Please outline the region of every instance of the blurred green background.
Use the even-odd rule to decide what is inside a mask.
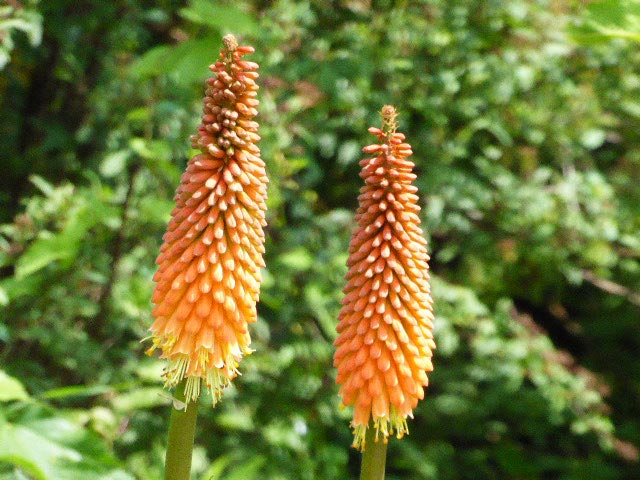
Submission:
[[[350,447],[349,408],[341,411],[331,363],[347,250],[360,183],[357,163],[382,104],[394,103],[400,111],[400,128],[413,146],[425,231],[430,242],[438,349],[427,397],[418,407],[407,438],[390,441],[387,479],[640,479],[640,59],[640,8],[637,1],[501,0],[324,1],[99,0],[3,0],[0,11],[0,479],[161,479],[169,403],[161,394],[161,362],[143,355],[156,257],[180,174],[191,154],[188,137],[196,131],[208,65],[216,59],[222,34],[232,32],[257,49],[251,60],[261,63],[261,146],[270,177],[266,262],[258,323],[251,328],[256,353],[242,361],[242,373],[216,410],[202,402],[194,460],[193,479],[357,479],[360,455]]]

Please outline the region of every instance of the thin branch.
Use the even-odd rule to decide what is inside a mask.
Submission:
[[[129,206],[133,193],[134,183],[141,166],[138,161],[129,168],[127,188],[124,201],[122,205],[122,214],[120,226],[114,237],[111,247],[111,271],[106,284],[103,289],[98,300],[98,312],[90,326],[91,332],[96,335],[103,334],[106,322],[110,309],[111,293],[117,277],[119,264],[122,254],[122,249],[128,225],[129,213]]]
[[[631,303],[637,306],[640,306],[640,293],[610,280],[599,277],[593,272],[588,270],[582,270],[582,278],[601,290],[614,295],[622,297]]]

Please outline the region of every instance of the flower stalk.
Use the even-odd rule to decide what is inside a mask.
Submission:
[[[165,466],[165,480],[190,480],[190,475],[193,449],[197,416],[198,403],[197,399],[186,404],[186,397],[185,392],[186,380],[183,380],[176,389],[176,393],[174,403],[172,408],[170,422],[168,438],[168,445]]]
[[[388,441],[376,440],[375,428],[368,427],[365,442],[367,447],[362,453],[362,459],[360,480],[384,480],[385,476],[386,457]]]

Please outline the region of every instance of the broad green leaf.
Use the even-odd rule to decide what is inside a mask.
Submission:
[[[232,461],[231,455],[224,455],[217,458],[213,461],[209,467],[201,477],[201,480],[222,480],[224,471],[227,467]]]
[[[227,431],[232,431],[236,430],[249,432],[255,429],[255,425],[250,412],[245,409],[236,408],[225,412],[220,412],[216,417],[216,423]]]
[[[183,85],[196,84],[204,84],[205,79],[211,75],[209,66],[218,60],[218,54],[221,44],[219,37],[215,36],[210,36],[200,39],[195,39],[186,41],[177,46],[172,53],[173,63],[172,73],[176,81]]]
[[[303,248],[296,248],[296,249],[286,253],[280,256],[280,262],[292,269],[296,271],[301,271],[308,270],[313,264],[314,260],[307,250]]]
[[[209,66],[216,61],[221,44],[219,36],[209,36],[199,39],[190,39],[174,46],[162,46],[154,48],[141,57],[131,68],[131,73],[144,79],[161,75],[168,75],[176,82],[182,85],[187,85],[202,82],[210,75]]]
[[[20,381],[15,378],[8,375],[2,370],[0,370],[0,402],[3,402],[15,400],[28,400],[29,396]]]
[[[58,260],[67,260],[73,258],[76,250],[74,244],[67,242],[65,238],[57,234],[56,236],[42,237],[35,241],[18,260],[16,264],[15,275],[17,279],[21,279],[30,275],[44,268],[50,264]]]
[[[132,64],[129,71],[135,76],[143,78],[149,78],[164,73],[166,68],[170,64],[168,61],[172,51],[172,46],[168,45],[160,45],[149,50],[145,53]]]
[[[39,175],[32,175],[29,179],[45,196],[49,197],[53,196],[55,190],[54,186]]]
[[[114,177],[123,173],[126,167],[126,163],[130,156],[130,151],[126,150],[120,150],[106,155],[100,166],[100,173],[107,178]]]
[[[258,30],[258,25],[252,16],[232,4],[221,5],[220,2],[209,0],[190,0],[189,6],[180,10],[180,15],[184,18],[195,23],[212,27],[216,29],[223,34],[230,32],[238,34],[250,35]]]
[[[600,0],[589,4],[586,9],[586,13],[583,25],[572,27],[570,31],[574,40],[587,45],[610,40],[615,38],[640,42],[640,3],[632,0]]]
[[[135,137],[130,140],[129,145],[132,150],[141,157],[147,160],[155,161],[168,160],[171,156],[171,152],[166,142],[162,140],[149,140],[139,137]]]
[[[1,287],[0,288],[0,306],[4,306],[8,305],[9,301],[9,297],[5,289]]]
[[[586,148],[591,149],[595,149],[600,147],[604,142],[606,138],[606,132],[600,129],[590,129],[585,131],[581,137],[581,142]]]
[[[132,480],[131,476],[117,468],[116,462],[107,452],[98,439],[71,422],[62,418],[50,418],[22,424],[5,423],[0,425],[0,460],[20,467],[38,480],[74,479],[79,478],[90,480]]]
[[[259,455],[257,455],[232,469],[227,473],[225,473],[223,478],[226,480],[243,480],[258,479],[262,477],[258,474],[267,461],[266,457]]]
[[[116,410],[124,412],[129,412],[141,409],[150,408],[161,405],[167,405],[167,400],[168,392],[160,387],[138,387],[127,392],[119,394],[112,399],[113,406]]]
[[[86,397],[100,395],[117,390],[119,386],[105,385],[98,385],[90,386],[80,385],[78,386],[71,386],[58,388],[47,391],[37,396],[40,398],[49,400],[56,399],[62,399],[72,397]],[[123,385],[119,388],[126,388],[128,384]]]

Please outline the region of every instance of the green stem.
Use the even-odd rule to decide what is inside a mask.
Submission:
[[[365,448],[362,455],[362,459],[360,480],[384,480],[385,474],[387,443],[381,439],[376,442],[375,435],[375,429],[372,423],[367,429],[365,440]]]
[[[171,414],[169,430],[164,480],[189,480],[190,476],[193,446],[194,442],[198,402],[196,399],[195,401],[188,403],[186,411],[177,409],[173,405]],[[185,402],[185,396],[184,392],[186,383],[186,378],[176,387],[175,399],[181,402]]]

